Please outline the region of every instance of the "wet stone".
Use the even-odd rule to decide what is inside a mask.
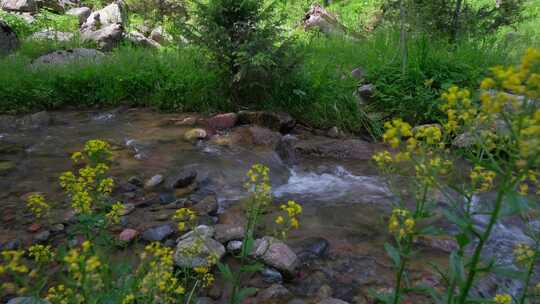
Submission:
[[[259,292],[257,296],[257,300],[261,302],[266,302],[272,300],[272,303],[273,302],[279,299],[280,300],[286,300],[290,298],[292,298],[292,293],[286,288],[282,285],[278,284],[274,284],[269,287]]]
[[[174,194],[170,193],[161,193],[159,196],[160,203],[166,205],[166,204],[170,204],[176,201],[176,198]]]
[[[22,242],[18,239],[14,239],[16,240],[11,240],[5,243],[0,246],[0,249],[5,250],[15,250],[21,248],[22,244]]]
[[[325,239],[321,237],[314,237],[305,239],[300,242],[295,246],[299,248],[296,252],[300,260],[304,262],[310,260],[326,257],[328,254],[330,246],[329,242]]]
[[[118,239],[121,241],[126,242],[130,242],[134,240],[138,235],[139,234],[138,231],[137,231],[133,229],[125,229],[119,234]]]
[[[241,241],[230,241],[227,245],[227,251],[231,253],[236,253],[240,251],[242,247],[243,242]]]
[[[270,267],[265,267],[261,272],[262,277],[264,282],[272,284],[272,283],[276,283],[281,284],[283,281],[283,277],[280,272],[275,269]],[[242,242],[238,242],[240,243],[240,248],[239,246],[238,250],[241,248]],[[229,248],[229,246],[226,247]]]
[[[216,232],[215,239],[220,242],[223,243],[234,240],[239,240],[243,239],[245,232],[244,226],[242,225],[226,224],[219,224],[215,226]]]
[[[171,225],[165,224],[167,225],[163,225],[150,228],[143,232],[142,237],[145,241],[152,242],[157,241],[161,241],[163,240],[174,233],[174,231]]]
[[[128,183],[129,183],[137,187],[143,187],[144,185],[144,183],[142,179],[138,176],[132,176],[128,179]]]
[[[174,177],[170,179],[169,184],[169,188],[172,189],[184,188],[189,186],[194,182],[197,177],[197,173],[195,170],[189,169],[181,169]]]
[[[41,243],[46,242],[49,238],[51,234],[50,231],[46,230],[45,230],[36,234],[35,234],[33,238],[36,243]]]
[[[51,227],[51,231],[54,233],[59,233],[64,231],[65,227],[63,224],[59,223],[60,224],[56,224]]]
[[[199,215],[216,215],[219,207],[218,204],[217,199],[214,195],[211,195],[206,197],[196,204],[193,208],[194,211]]]
[[[147,189],[152,189],[156,187],[161,184],[164,180],[164,179],[163,175],[158,174],[153,176],[147,181],[146,182],[144,186]]]

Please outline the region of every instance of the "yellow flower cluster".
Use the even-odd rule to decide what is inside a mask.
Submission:
[[[122,203],[118,202],[114,204],[113,204],[110,211],[106,214],[106,217],[111,225],[119,224],[121,216],[125,213],[125,207]]]
[[[202,286],[205,288],[210,286],[214,283],[215,279],[213,274],[211,273],[210,272],[210,268],[214,263],[209,262],[209,266],[204,266],[196,267],[193,269],[199,278],[199,279],[202,283]]]
[[[23,250],[7,250],[1,252],[1,256],[4,264],[0,264],[0,275],[6,272],[10,272],[23,274],[28,272],[29,268],[23,263],[22,258],[25,253]]]
[[[112,154],[110,144],[104,141],[100,140],[90,140],[85,144],[84,151],[86,155],[87,155],[88,159],[96,163],[102,163],[111,160]]]
[[[401,239],[407,236],[410,236],[414,234],[414,230],[416,223],[409,210],[404,209],[400,208],[395,208],[392,212],[388,225],[389,232],[395,235],[397,239]]]
[[[30,195],[27,200],[27,207],[29,208],[36,218],[40,218],[45,215],[47,214],[50,209],[50,205],[46,202],[44,196],[40,194],[36,193]]]
[[[149,268],[140,284],[139,288],[141,292],[146,294],[154,292],[153,296],[156,303],[176,303],[175,301],[179,295],[183,295],[185,293],[185,289],[179,280],[174,276],[173,249],[163,246],[159,243],[155,242],[145,247],[145,251],[142,258],[150,260],[148,264]]]
[[[39,245],[34,245],[29,248],[29,256],[33,258],[36,263],[47,263],[53,260],[55,256],[55,254],[52,250],[50,245],[44,246],[46,245],[41,245],[37,244]]]
[[[124,304],[131,304],[135,302],[136,298],[134,294],[130,293],[131,294],[126,295],[126,298],[125,296],[121,303]]]
[[[293,229],[299,229],[299,224],[298,217],[302,212],[302,206],[295,202],[291,200],[286,204],[281,204],[280,209],[284,212],[284,216],[280,215],[276,217],[275,222],[278,226],[279,225],[277,233],[280,238],[286,238],[289,232]]]
[[[268,205],[271,201],[271,189],[269,177],[269,168],[261,164],[255,164],[248,170],[247,174],[248,181],[243,185],[247,190],[252,193],[253,197],[253,202],[259,206],[263,207]]]
[[[100,274],[100,267],[102,267],[102,263],[97,255],[93,254],[93,245],[88,241],[84,241],[80,249],[71,249],[64,258],[64,262],[66,263],[68,271],[71,277],[79,286],[86,282],[86,283],[91,282],[92,287],[98,289],[102,286],[102,280]]]
[[[46,298],[49,302],[56,304],[80,304],[84,303],[83,297],[79,294],[74,292],[73,289],[69,288],[62,284],[49,288]]]
[[[535,252],[529,245],[525,244],[517,244],[513,250],[514,258],[517,263],[522,265],[526,265],[533,261],[534,255],[535,257]]]
[[[178,221],[178,230],[180,231],[184,231],[187,229],[193,229],[197,222],[197,216],[195,212],[190,209],[186,208],[177,209],[172,219]]]
[[[384,126],[386,131],[383,136],[384,142],[388,143],[392,148],[396,148],[400,145],[402,138],[407,138],[412,136],[412,129],[409,123],[404,122],[400,119],[395,119],[390,122],[386,122]]]
[[[91,140],[86,143],[84,153],[80,152],[76,152],[72,155],[72,159],[76,162],[84,160],[88,160],[88,164],[78,170],[77,175],[72,172],[65,172],[60,177],[60,186],[67,192],[71,199],[72,208],[79,214],[88,214],[93,212],[94,205],[102,198],[110,195],[114,187],[114,182],[112,178],[106,177],[109,167],[106,163],[110,159],[111,153],[109,144],[100,140]]]
[[[493,299],[496,304],[511,304],[512,302],[512,297],[508,294],[497,294]]]
[[[537,109],[532,116],[525,117],[517,123],[522,127],[521,132],[519,139],[518,147],[520,156],[523,160],[527,160],[532,158],[532,166],[540,167],[540,160],[538,157],[534,158],[536,156],[540,153],[540,109]]]
[[[488,170],[477,164],[470,172],[470,177],[472,184],[473,188],[477,192],[484,192],[488,191],[492,188],[493,184],[496,174],[494,171]]]
[[[466,89],[460,89],[456,86],[451,86],[446,93],[445,91],[441,96],[445,103],[441,106],[441,110],[447,114],[447,121],[443,126],[445,130],[449,134],[456,133],[461,125],[468,125],[472,123],[477,116],[478,112],[471,99],[470,91]]]
[[[408,142],[409,149],[413,149],[416,145],[417,140],[423,141],[429,145],[440,145],[443,139],[443,135],[442,131],[440,127],[435,125],[427,125],[421,126],[416,128],[414,132],[414,136],[416,140]]]

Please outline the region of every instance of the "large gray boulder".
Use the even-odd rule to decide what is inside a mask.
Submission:
[[[90,8],[86,7],[76,7],[78,8],[73,8],[67,11],[66,13],[67,15],[76,16],[79,20],[79,25],[81,25],[85,23],[88,18],[91,14],[92,13]]]
[[[73,39],[74,35],[73,33],[66,32],[62,32],[46,29],[39,31],[31,35],[31,39],[36,40],[50,40],[63,42],[65,41],[69,41]]]
[[[8,24],[1,20],[0,21],[0,56],[11,53],[14,50],[19,46],[19,41],[16,34]]]
[[[33,0],[1,0],[0,5],[3,10],[17,12],[33,12],[37,11],[37,3]]]
[[[100,50],[105,51],[110,51],[119,44],[123,37],[123,26],[118,23],[114,23],[116,24],[111,24],[96,30],[87,29],[81,32],[81,36],[82,40],[87,42],[91,42],[95,43]]]
[[[54,64],[55,65],[72,63],[73,62],[96,62],[105,56],[103,53],[94,49],[76,48],[77,49],[72,49],[57,51],[44,55],[36,59],[32,62],[32,66],[36,67],[38,66]]]
[[[81,27],[81,31],[88,31],[86,30],[96,31],[107,26],[115,24],[119,24],[123,25],[127,20],[126,9],[126,5],[121,1],[116,1],[100,10],[91,13]]]

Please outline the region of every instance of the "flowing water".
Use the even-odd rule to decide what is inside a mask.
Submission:
[[[262,163],[270,168],[273,191],[277,203],[293,199],[304,207],[300,229],[292,234],[290,242],[294,246],[303,240],[321,237],[329,241],[331,257],[324,262],[315,262],[291,288],[297,294],[311,296],[322,283],[334,287],[334,296],[352,301],[367,295],[367,289],[391,286],[391,264],[384,251],[383,243],[389,240],[384,222],[394,199],[371,164],[366,161],[346,161],[315,159],[303,159],[295,166],[287,166],[271,147],[242,144],[222,146],[208,141],[193,143],[184,140],[184,133],[192,127],[179,125],[184,118],[198,116],[185,114],[162,114],[147,110],[119,110],[107,111],[66,111],[50,113],[52,122],[36,127],[4,123],[0,132],[0,198],[2,222],[0,229],[0,244],[17,238],[27,244],[33,235],[26,230],[32,221],[21,198],[27,193],[37,191],[45,193],[49,200],[55,202],[54,217],[60,219],[65,215],[67,207],[57,181],[62,172],[73,169],[69,154],[80,149],[88,139],[103,139],[113,144],[115,159],[112,173],[121,184],[134,175],[147,179],[156,174],[171,175],[180,168],[190,167],[198,172],[198,179],[205,191],[215,192],[222,212],[234,207],[246,194],[242,187],[246,172],[254,163]],[[411,279],[436,286],[437,280],[425,261],[428,259],[445,264],[447,253],[428,247],[419,259],[413,260]],[[146,211],[137,210],[132,216],[140,219],[132,221],[127,225],[140,230],[164,222],[153,217]],[[511,249],[514,228],[500,225],[498,242]]]

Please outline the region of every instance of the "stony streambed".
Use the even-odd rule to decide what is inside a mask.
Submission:
[[[303,206],[300,229],[293,232],[286,244],[296,255],[298,265],[294,272],[269,266],[246,280],[250,285],[259,288],[256,302],[289,303],[307,303],[330,299],[328,303],[339,303],[336,299],[354,303],[371,303],[370,289],[388,289],[392,284],[391,264],[382,246],[390,238],[386,233],[386,217],[394,199],[370,161],[372,152],[381,148],[376,144],[346,137],[334,130],[327,132],[312,130],[297,125],[285,114],[250,113],[228,114],[207,118],[194,114],[162,114],[149,110],[120,108],[107,111],[77,111],[43,112],[22,117],[0,116],[0,243],[3,249],[27,246],[36,242],[64,243],[72,216],[58,183],[60,173],[72,169],[70,155],[90,139],[104,139],[112,144],[115,156],[112,174],[118,183],[113,196],[126,204],[128,211],[117,228],[111,232],[120,238],[137,243],[119,251],[114,258],[126,259],[145,242],[159,241],[174,247],[180,237],[171,218],[177,208],[190,206],[200,214],[200,223],[212,228],[212,236],[230,250],[243,222],[242,201],[246,194],[242,187],[247,170],[256,162],[269,166],[276,205],[292,198]],[[455,245],[446,238],[420,240],[418,246],[424,249],[419,259],[412,262],[411,282],[438,286],[440,279],[426,263],[426,259],[444,264],[448,253]],[[36,225],[25,206],[24,200],[28,193],[43,192],[54,205],[51,222],[46,225]],[[219,275],[216,284],[208,292],[208,301],[224,301],[229,293]],[[511,239],[519,235],[502,226],[495,247],[511,249]],[[272,213],[266,219],[261,235],[270,234]],[[487,292],[500,282],[491,279],[484,288]],[[275,259],[286,258],[278,253]],[[430,302],[419,298],[418,302]]]

